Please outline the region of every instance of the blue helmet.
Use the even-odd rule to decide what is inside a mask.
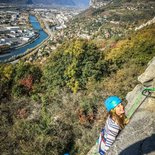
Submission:
[[[108,112],[113,109],[119,104],[123,101],[118,97],[116,96],[111,96],[107,98],[104,103],[106,108]]]

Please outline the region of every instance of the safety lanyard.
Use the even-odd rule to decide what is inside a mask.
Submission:
[[[151,92],[155,91],[155,88],[144,88],[142,92],[142,93],[139,94],[135,101],[130,109],[127,114],[127,117],[129,120],[138,108],[145,100],[147,97],[151,97],[155,98],[155,96],[151,96]],[[142,99],[143,96],[146,96],[143,100]]]

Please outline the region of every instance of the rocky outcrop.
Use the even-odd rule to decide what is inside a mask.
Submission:
[[[149,62],[148,66],[149,65],[145,72],[140,76],[138,77],[138,81],[139,81],[144,85],[145,85],[150,82],[152,82],[152,80],[155,80],[155,57]]]
[[[138,102],[142,102],[142,103],[138,109],[132,117],[129,123],[121,133],[118,137],[116,141],[107,154],[110,155],[116,155],[121,154],[119,155],[124,155],[128,154],[128,155],[132,154],[136,155],[147,154],[155,154],[155,92],[151,92],[148,96],[148,97],[142,95]],[[147,87],[148,88],[155,88],[155,56],[150,62],[148,67],[144,73],[140,76],[139,75],[138,80],[142,83],[135,87],[133,91],[128,93],[126,97],[128,103],[126,107],[128,113],[131,108],[135,102],[136,99],[138,95],[141,95],[143,89]]]
[[[111,0],[90,0],[90,4],[89,5],[94,8],[98,8],[108,4]]]
[[[154,18],[150,20],[146,23],[141,25],[140,26],[135,28],[135,31],[139,30],[145,27],[155,23],[155,16]]]
[[[140,155],[147,154],[151,155],[155,154],[155,91],[149,92],[151,93],[146,93],[146,97],[142,95],[142,91],[146,88],[155,88],[155,56],[149,63],[147,68],[145,72],[141,75],[138,78],[140,84],[136,86],[133,90],[133,91],[129,92],[126,97],[128,103],[126,107],[126,113],[128,114],[133,106],[134,103],[137,102],[141,103],[139,107],[130,120],[129,124],[123,129],[117,138],[115,142],[108,152],[107,151],[107,155]],[[97,145],[95,145],[87,155],[97,155]],[[138,96],[138,101],[137,99]]]

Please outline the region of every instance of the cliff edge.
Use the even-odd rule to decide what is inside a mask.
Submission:
[[[128,113],[137,98],[137,96],[141,96],[138,100],[137,102],[141,102],[142,103],[134,114],[131,119],[129,123],[121,132],[107,154],[108,155],[132,155],[130,154],[137,155],[144,155],[142,154],[149,155],[155,155],[155,92],[152,91],[150,94],[146,94],[146,96],[145,96],[141,95],[142,92],[144,88],[155,88],[155,56],[148,64],[148,66],[144,73],[138,77],[138,81],[140,82],[133,90],[127,94],[126,98],[128,102],[128,103],[126,107],[126,112]],[[97,145],[90,150],[90,152],[86,155],[93,155],[97,154]]]
[[[132,117],[129,123],[121,133],[118,137],[116,141],[110,150],[107,154],[110,155],[118,154],[123,155],[127,155],[132,154],[136,155],[149,154],[155,154],[155,92],[153,92],[147,97],[143,96],[140,100],[142,103],[135,113]],[[150,88],[155,88],[155,57],[149,62],[148,67],[144,73],[142,75],[138,77],[138,80],[142,83],[135,87],[133,91],[128,93],[126,97],[128,103],[126,107],[127,113],[132,106],[136,99],[139,94],[142,93],[142,90],[147,87]]]

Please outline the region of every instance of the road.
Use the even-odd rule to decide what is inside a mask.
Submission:
[[[54,35],[49,27],[49,25],[48,25],[46,20],[42,18],[42,20],[44,23],[45,27],[48,32],[48,33],[50,36],[51,39],[52,37],[53,39]]]
[[[28,49],[32,51],[31,52],[27,54],[26,55],[21,57],[20,59],[24,59],[24,58],[28,57],[33,54],[40,49],[41,46],[47,43],[47,41],[52,39],[54,36],[54,34],[49,27],[49,26],[46,21],[46,20],[42,18],[43,23],[44,21],[45,29],[46,29],[45,32],[47,30],[48,31],[48,35],[49,35],[48,39],[44,40],[43,42],[33,49]],[[11,62],[12,64],[13,62],[13,64],[18,62],[19,59],[16,60]]]

